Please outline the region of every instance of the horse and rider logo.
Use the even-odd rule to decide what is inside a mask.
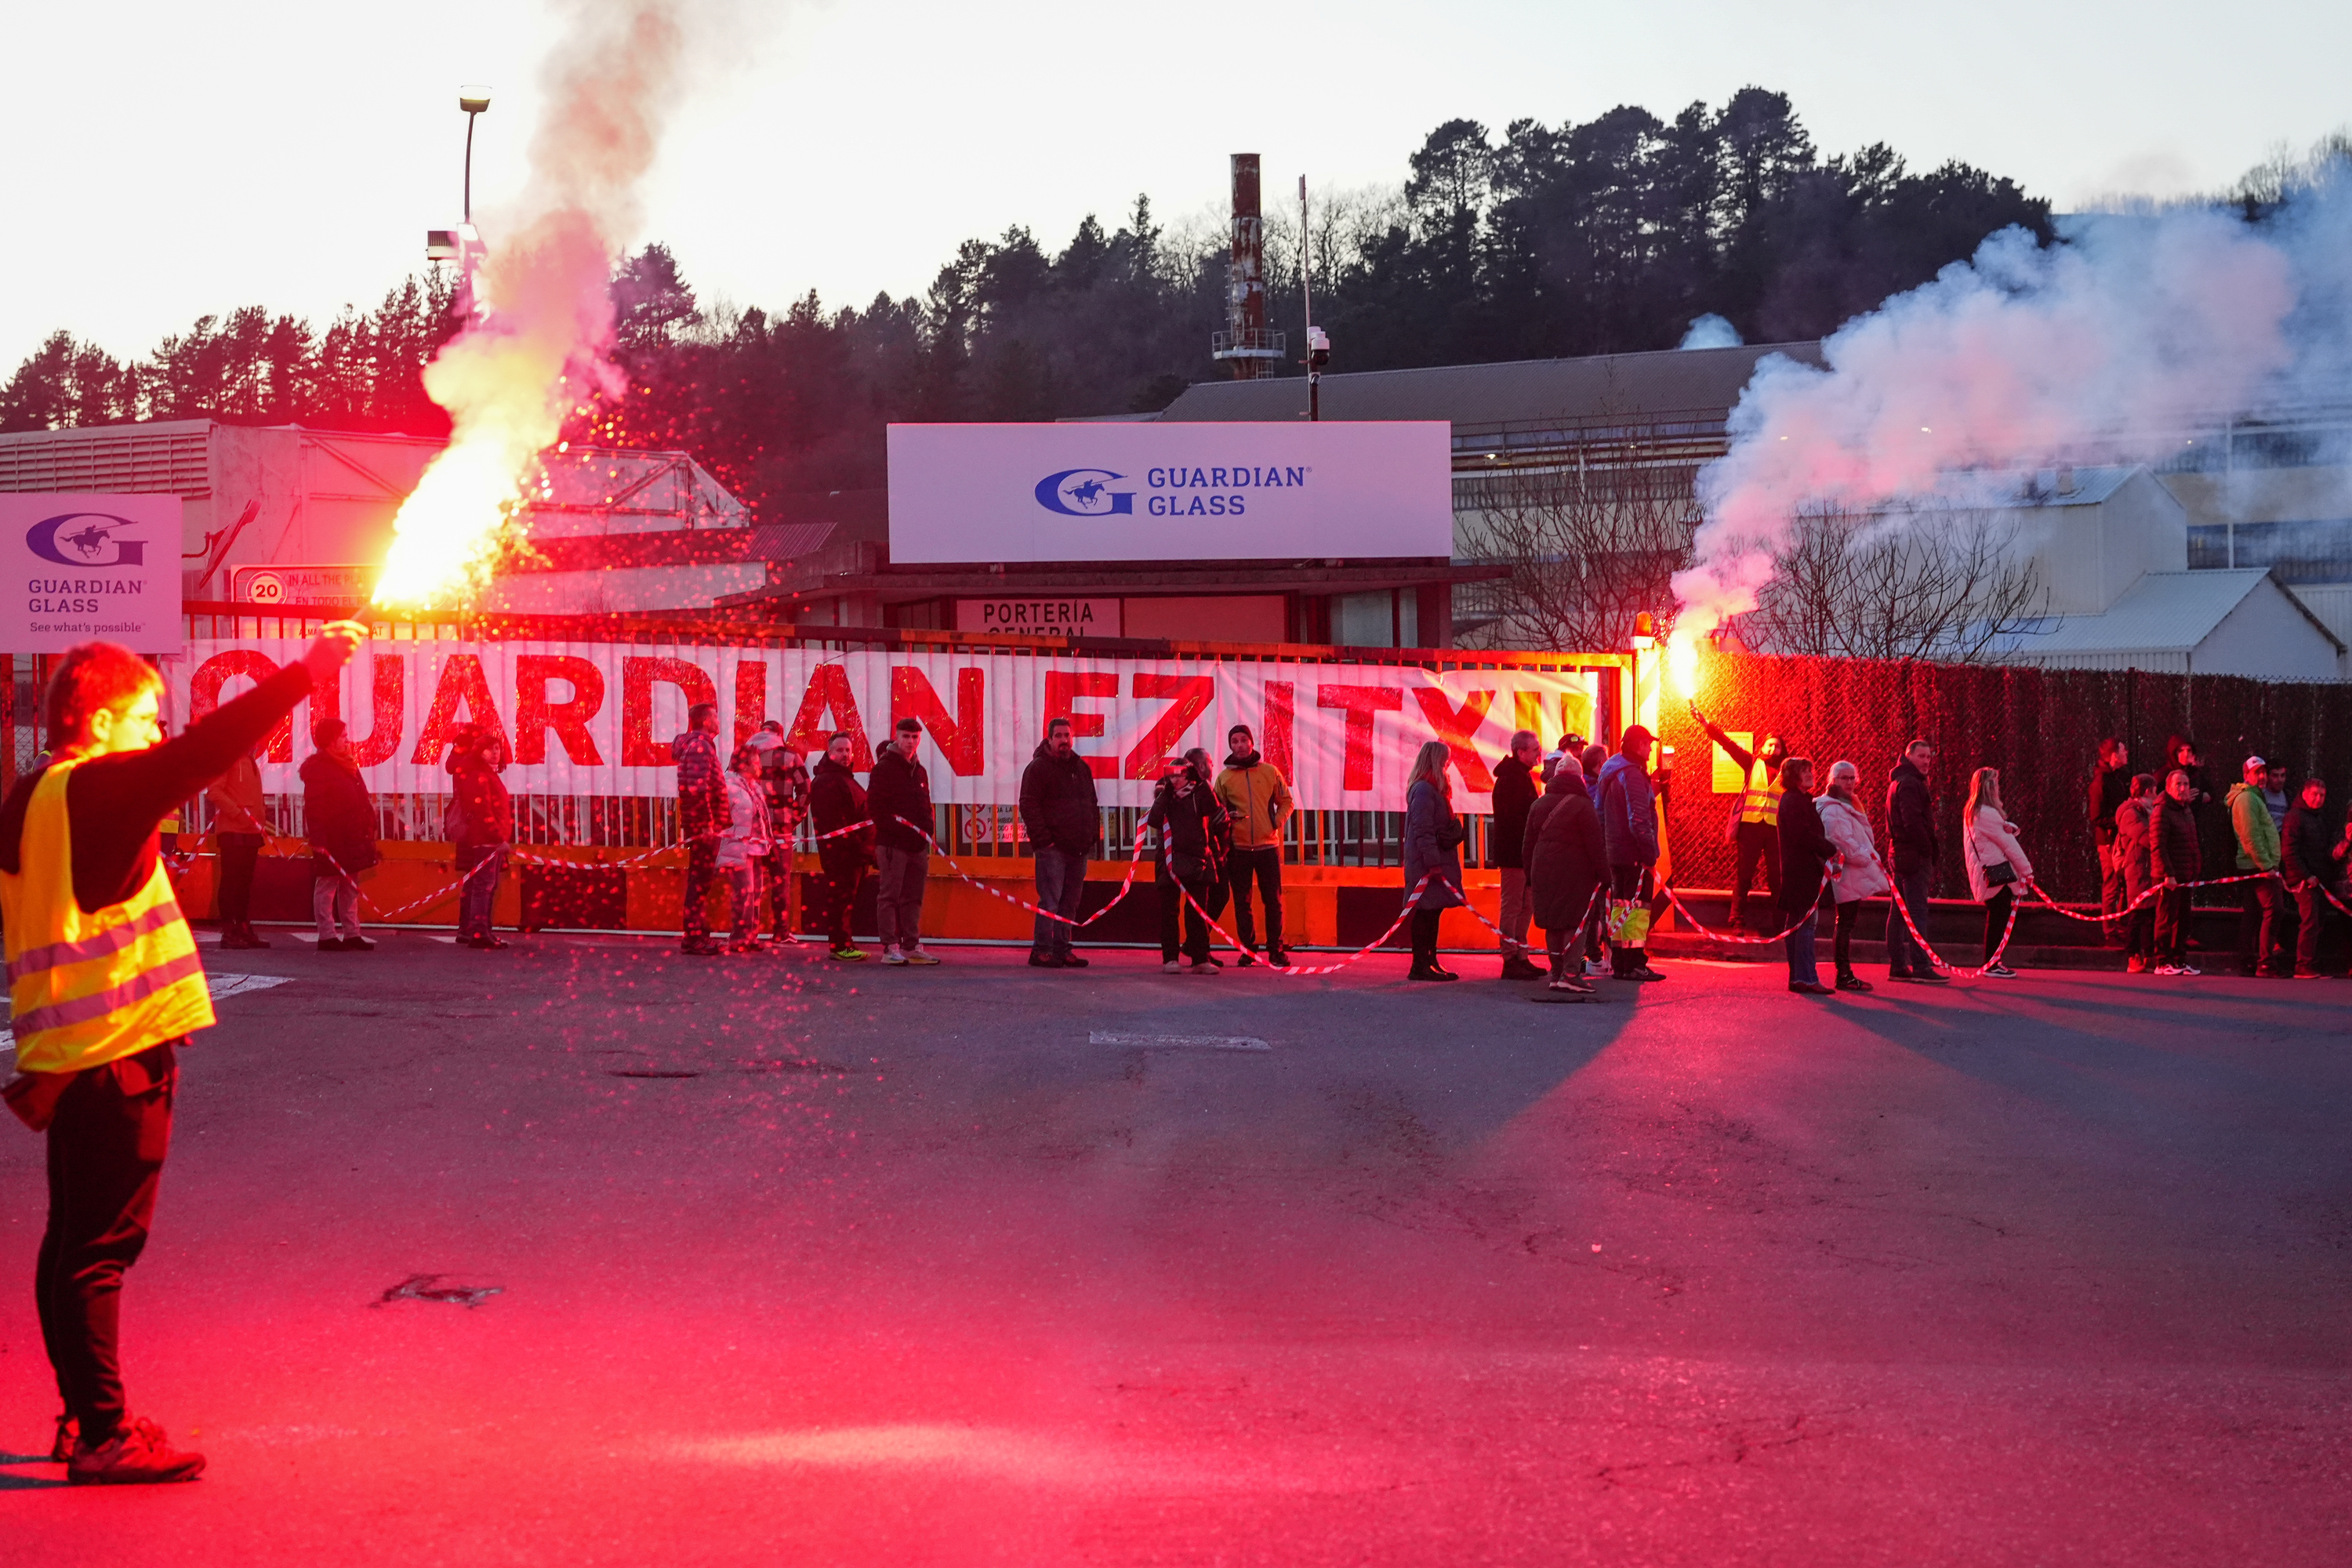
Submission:
[[[1037,483],[1034,492],[1038,504],[1057,514],[1093,518],[1133,513],[1133,492],[1110,490],[1107,482],[1118,480],[1125,476],[1101,468],[1075,468],[1048,475]]]
[[[95,512],[72,512],[43,520],[27,530],[26,539],[28,549],[40,559],[70,567],[142,566],[144,541],[120,537],[117,530],[141,526],[131,520]]]

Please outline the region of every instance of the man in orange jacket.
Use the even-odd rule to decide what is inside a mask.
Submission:
[[[120,1369],[118,1317],[121,1276],[143,1250],[169,1138],[178,1047],[215,1021],[203,964],[158,855],[157,825],[270,731],[314,686],[334,679],[363,634],[355,625],[333,623],[302,658],[166,742],[160,739],[161,679],[131,650],[106,642],[79,645],[61,658],[47,694],[52,759],[20,780],[0,805],[0,900],[18,1073],[5,1088],[10,1110],[47,1138],[48,1213],[37,1265],[36,1294],[44,1341],[64,1404],[54,1452],[73,1484],[129,1484],[190,1479],[204,1468],[202,1456],[173,1449],[159,1426],[127,1413]]]

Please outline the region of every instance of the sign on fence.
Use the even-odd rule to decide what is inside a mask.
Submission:
[[[31,494],[0,494],[0,653],[57,653],[94,639],[112,640],[141,653],[177,652],[182,645],[181,586],[182,500],[175,495]]]
[[[1418,749],[1434,740],[1449,747],[1457,810],[1481,811],[1512,731],[1524,726],[1553,743],[1564,730],[1590,735],[1619,710],[1619,666],[1541,671],[1520,668],[1438,672],[1411,666],[1050,658],[987,654],[532,643],[383,640],[365,645],[333,691],[316,693],[268,742],[262,766],[265,790],[294,791],[310,726],[329,715],[346,719],[365,781],[375,792],[446,791],[448,737],[463,722],[488,723],[509,741],[510,790],[613,797],[675,795],[671,744],[693,703],[719,704],[725,744],[776,718],[801,749],[815,754],[835,730],[850,733],[856,770],[866,771],[898,718],[913,715],[925,724],[922,757],[940,804],[1012,804],[1049,716],[1070,717],[1105,805],[1145,805],[1166,762],[1198,745],[1221,763],[1231,724],[1250,725],[1262,752],[1285,771],[1302,808],[1402,810],[1406,777]],[[199,717],[301,654],[302,642],[193,640],[184,658],[167,660],[173,716]]]

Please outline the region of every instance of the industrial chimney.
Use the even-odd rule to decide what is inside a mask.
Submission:
[[[1231,363],[1236,381],[1270,376],[1286,349],[1285,334],[1266,331],[1263,222],[1260,200],[1260,156],[1255,153],[1231,155],[1232,221],[1226,331],[1213,335],[1213,358]]]

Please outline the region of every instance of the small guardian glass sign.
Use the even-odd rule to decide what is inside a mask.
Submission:
[[[181,584],[182,500],[172,495],[0,494],[0,572],[5,572],[5,609],[0,609],[0,653],[57,653],[94,639],[120,643],[140,653],[177,653],[183,648]]]

